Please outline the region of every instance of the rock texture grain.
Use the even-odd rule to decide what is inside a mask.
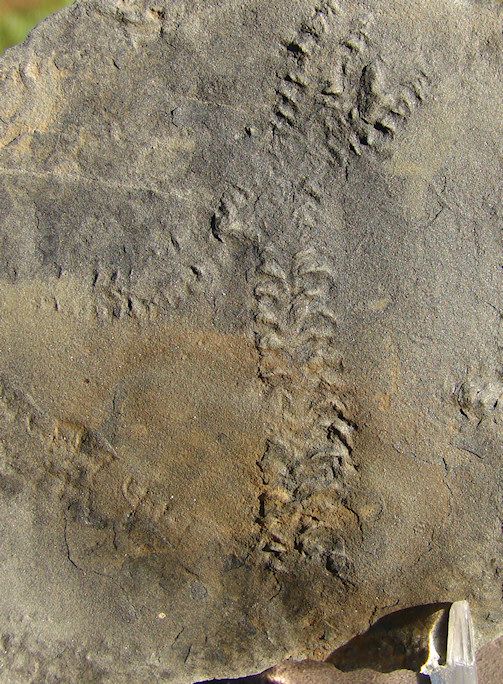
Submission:
[[[502,633],[502,282],[501,278],[502,4],[488,0],[195,1],[82,0],[39,25],[24,44],[6,52],[0,62],[0,314],[1,668],[3,681],[183,682],[252,674],[290,657],[321,659],[388,612],[422,604],[469,599],[481,644]]]

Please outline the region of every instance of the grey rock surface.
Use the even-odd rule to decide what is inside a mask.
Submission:
[[[180,682],[252,674],[290,657],[321,659],[389,611],[429,603],[469,599],[481,644],[502,633],[502,409],[501,149],[503,140],[501,2],[466,0],[319,0],[186,1],[83,0],[43,22],[22,46],[10,50],[0,59],[0,467],[1,515],[0,602],[3,681]]]

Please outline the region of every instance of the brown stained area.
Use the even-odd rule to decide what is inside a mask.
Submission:
[[[0,152],[8,148],[9,154],[21,160],[30,151],[34,135],[47,133],[62,110],[63,105],[62,100],[66,85],[67,72],[57,67],[55,61],[49,61],[43,64],[35,57],[31,57],[15,68],[5,69],[2,75],[6,95],[0,104],[0,115],[6,123],[0,133]]]
[[[73,524],[77,524],[78,554],[86,555],[86,545],[94,549],[90,567],[100,570],[100,552],[109,565],[113,542],[120,551],[116,559],[168,552],[189,565],[194,561],[204,574],[205,559],[216,545],[239,551],[241,543],[252,538],[260,484],[256,464],[265,446],[261,412],[261,385],[256,375],[257,359],[252,343],[241,336],[221,334],[212,329],[193,330],[183,320],[176,324],[127,322],[99,324],[92,314],[92,304],[74,280],[61,280],[0,287],[0,343],[4,417],[14,420],[44,445],[44,468],[69,504],[67,519],[70,544]],[[104,557],[100,545],[108,550]]]

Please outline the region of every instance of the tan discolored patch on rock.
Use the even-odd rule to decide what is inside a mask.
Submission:
[[[34,281],[20,286],[3,285],[0,295],[1,307],[0,343],[5,408],[30,431],[37,433],[46,453],[46,467],[67,498],[85,498],[94,513],[120,525],[129,514],[154,531],[149,535],[128,533],[128,554],[143,556],[164,547],[163,536],[169,532],[170,544],[179,544],[180,561],[204,557],[206,548],[219,543],[229,548],[253,534],[259,484],[256,462],[264,448],[261,385],[256,376],[257,360],[253,345],[243,336],[221,334],[213,329],[193,330],[185,322],[141,325],[132,320],[118,325],[97,323],[88,300],[76,281],[65,279],[46,283]],[[72,468],[80,460],[80,470]]]
[[[0,150],[9,147],[14,155],[21,158],[30,152],[33,135],[42,135],[49,131],[64,107],[64,92],[67,85],[65,81],[67,74],[64,69],[58,68],[53,60],[41,65],[35,56],[31,56],[22,64],[6,70],[2,73],[3,89],[9,96],[3,98],[0,116],[10,122],[0,128]]]

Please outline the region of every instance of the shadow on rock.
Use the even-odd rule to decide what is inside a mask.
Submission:
[[[380,619],[365,633],[357,636],[333,652],[327,660],[339,670],[346,672],[362,669],[368,669],[384,673],[388,673],[397,670],[411,670],[417,673],[428,659],[430,647],[429,642],[430,634],[434,633],[435,645],[441,659],[445,660],[447,644],[448,610],[451,604],[445,603],[423,605],[397,611]]]

